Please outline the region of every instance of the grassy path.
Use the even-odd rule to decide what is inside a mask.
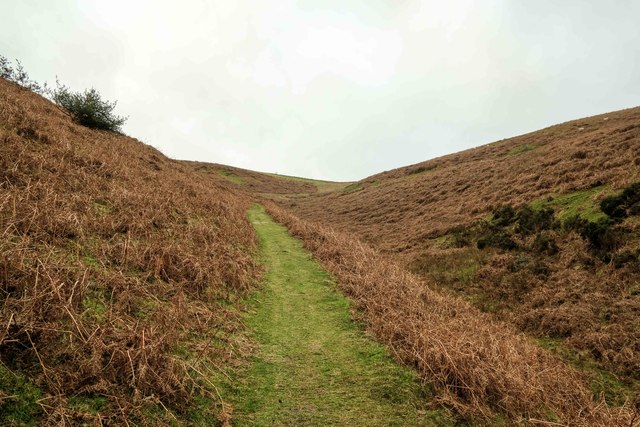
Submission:
[[[376,426],[449,425],[447,418],[440,412],[423,410],[425,398],[413,371],[395,364],[388,356],[384,348],[367,337],[360,327],[350,320],[348,300],[338,293],[330,277],[302,246],[300,242],[289,235],[285,228],[275,223],[261,208],[256,206],[248,214],[260,237],[262,261],[267,269],[263,290],[256,295],[252,311],[246,320],[260,347],[231,397],[234,408],[234,425],[276,426],[333,425],[358,426]]]

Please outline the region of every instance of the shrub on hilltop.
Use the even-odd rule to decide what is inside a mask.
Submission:
[[[42,85],[31,79],[20,62],[16,60],[15,68],[6,57],[0,55],[0,77],[12,82],[26,89],[49,98],[64,109],[77,123],[90,128],[110,131],[120,133],[122,127],[128,118],[113,113],[118,101],[111,102],[103,99],[98,91],[94,88],[88,89],[83,92],[73,92],[68,87],[57,82],[56,90],[48,88],[46,83]]]
[[[113,113],[117,103],[103,100],[99,92],[95,88],[88,89],[83,92],[73,92],[67,86],[57,83],[57,87],[52,93],[52,100],[66,110],[77,123],[90,128],[105,130],[116,132],[121,132],[121,128],[127,120],[127,117],[117,116]]]

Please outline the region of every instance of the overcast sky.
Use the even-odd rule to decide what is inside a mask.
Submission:
[[[640,1],[537,0],[429,1],[411,0],[183,0],[179,2],[120,0],[0,0],[0,55],[20,59],[34,80],[54,82],[56,75],[73,89],[97,88],[107,100],[119,100],[117,114],[130,116],[124,132],[156,147],[169,157],[222,163],[262,171],[332,180],[351,180],[530,131],[567,120],[640,105]]]

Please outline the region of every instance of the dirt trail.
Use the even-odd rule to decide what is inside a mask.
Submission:
[[[274,222],[261,207],[256,206],[248,214],[260,237],[262,261],[267,269],[263,290],[256,296],[252,312],[246,320],[260,347],[234,396],[234,425],[282,426],[325,425],[374,426],[451,425],[443,412],[425,410],[425,391],[418,382],[413,371],[394,363],[381,345],[369,339],[360,327],[350,319],[348,299],[339,294],[331,278],[303,247],[300,242],[289,235],[285,228]]]

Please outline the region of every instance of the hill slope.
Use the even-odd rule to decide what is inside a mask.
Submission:
[[[304,197],[313,194],[322,194],[342,189],[352,183],[334,182],[282,175],[258,172],[230,166],[201,162],[183,161],[186,165],[196,172],[211,179],[220,185],[227,186],[235,191],[239,191],[256,196],[279,200],[286,200]]]
[[[618,400],[632,393],[640,378],[640,222],[637,209],[629,209],[625,218],[610,218],[598,207],[601,200],[640,180],[640,107],[569,122],[528,134],[369,177],[342,190],[280,202],[300,216],[358,236],[444,289],[454,291],[497,318],[508,322],[540,339],[540,344],[559,351],[574,364],[594,369],[598,389],[607,391],[613,401],[619,391]],[[611,374],[622,376],[622,384]]]
[[[535,334],[515,313],[527,301],[540,301],[544,330],[567,323],[546,305],[550,301],[563,309],[576,301],[575,294],[561,296],[580,277],[580,300],[616,303],[615,314],[582,309],[579,319],[596,338],[568,343],[576,348],[597,349],[592,343],[608,343],[597,362],[633,380],[636,374],[637,307],[634,288],[638,226],[633,191],[609,204],[620,218],[616,223],[590,223],[607,215],[597,209],[595,199],[630,181],[620,161],[593,168],[595,177],[606,181],[589,183],[586,191],[547,198],[550,185],[511,199],[466,177],[471,193],[451,179],[453,173],[481,170],[486,161],[501,164],[506,156],[530,156],[545,144],[515,140],[467,159],[464,153],[381,175],[359,183],[334,183],[259,173],[221,165],[174,161],[134,139],[79,127],[49,101],[0,79],[0,292],[0,422],[10,424],[227,424],[233,408],[223,401],[214,382],[253,350],[238,314],[262,269],[254,263],[256,236],[245,215],[254,200],[269,197],[313,219],[355,232],[429,278],[426,282],[351,237],[300,220],[270,203],[267,209],[305,243],[334,275],[357,309],[353,312],[399,361],[417,369],[441,407],[479,422],[544,423],[563,420],[579,425],[633,423],[634,411],[630,404],[620,410],[600,403],[578,372],[506,325],[447,292],[431,289],[429,284],[456,291],[476,302],[495,301],[501,308],[490,312]],[[601,135],[620,134],[625,140],[609,139],[637,165],[636,151],[623,151],[635,143],[634,110]],[[545,220],[549,207],[582,212],[588,219],[565,231]],[[611,402],[630,393],[627,387],[605,372],[603,379],[622,389],[622,393],[597,383]],[[436,217],[400,207],[416,204],[416,191],[421,202],[441,214]],[[493,203],[526,201],[532,199],[529,212],[518,206],[494,209]],[[456,206],[478,192],[492,199],[471,201],[467,212]],[[516,178],[518,162],[511,162],[511,179],[496,175],[494,184]],[[555,288],[554,300],[527,295]],[[611,292],[591,286],[604,276]],[[416,225],[424,229],[416,235],[405,230]],[[574,155],[579,160],[597,155],[587,152]],[[428,186],[434,176],[440,181],[434,191]],[[514,247],[495,247],[512,240]],[[593,249],[594,235],[602,247]],[[551,256],[555,244],[561,256]],[[457,189],[459,196],[444,197]]]
[[[74,123],[51,102],[0,78],[0,296],[0,398],[2,421],[11,424],[105,422],[113,425],[144,419],[146,423],[168,423],[175,418],[188,421],[196,409],[214,422],[224,409],[207,379],[210,366],[232,364],[227,342],[238,325],[236,310],[229,305],[251,288],[259,273],[252,256],[256,237],[245,215],[250,200],[208,181],[199,180],[188,167],[129,137],[87,129]]]
[[[440,234],[454,226],[482,218],[498,205],[527,203],[553,195],[606,186],[620,188],[640,178],[640,107],[622,111],[569,122],[528,134],[368,177],[345,190],[306,199],[297,206],[297,212],[306,217],[320,219],[339,228],[355,231],[366,240],[389,252],[409,252],[419,247],[429,237]]]

